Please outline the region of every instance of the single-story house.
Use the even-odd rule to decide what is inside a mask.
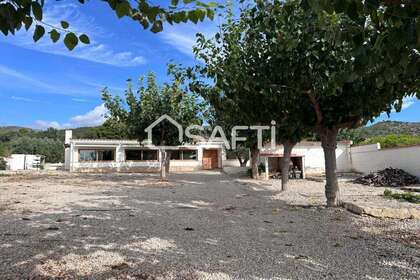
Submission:
[[[159,172],[160,147],[147,145],[143,145],[135,140],[78,139],[72,139],[72,130],[67,130],[65,140],[65,169],[70,171],[85,172],[102,172],[106,171],[123,172]],[[171,171],[190,171],[206,169],[220,169],[226,167],[239,167],[239,161],[234,158],[227,158],[222,143],[206,143],[188,144],[168,148],[171,152],[171,162],[170,167]],[[318,173],[324,171],[324,156],[320,142],[301,142],[295,146],[292,152],[292,163],[304,173]],[[273,150],[268,146],[261,150],[260,164],[267,164],[270,171],[280,170],[280,166],[282,154],[282,145]],[[350,141],[338,142],[337,151],[337,163],[338,171],[351,171],[350,156]]]
[[[72,139],[72,132],[67,129],[65,140],[65,169],[70,171],[87,172],[102,172],[106,171],[125,172],[157,172],[160,168],[161,147],[149,145],[143,145],[135,140],[80,139]],[[225,158],[223,147],[220,143],[204,143],[200,144],[188,144],[165,148],[171,152],[171,158],[170,171],[191,171],[205,169],[218,169],[222,168],[222,158]]]

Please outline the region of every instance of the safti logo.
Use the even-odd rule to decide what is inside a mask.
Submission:
[[[183,141],[183,135],[195,141],[203,143],[212,143],[216,142],[223,143],[226,149],[236,149],[237,145],[237,142],[242,142],[247,141],[247,137],[238,137],[238,131],[243,130],[255,130],[257,134],[257,141],[258,149],[263,149],[263,139],[262,135],[264,130],[271,130],[271,148],[275,150],[276,144],[276,132],[275,121],[271,121],[271,126],[234,126],[231,131],[231,144],[226,136],[225,132],[221,126],[215,126],[212,131],[210,138],[207,140],[201,135],[192,134],[192,130],[197,130],[204,131],[204,127],[197,125],[190,125],[184,130],[181,124],[180,124],[168,115],[164,114],[157,119],[144,130],[148,133],[147,139],[148,145],[152,145],[152,132],[154,127],[161,122],[165,120],[169,121],[173,125],[178,129],[178,138],[180,143],[184,142]],[[220,137],[216,137],[219,133]]]

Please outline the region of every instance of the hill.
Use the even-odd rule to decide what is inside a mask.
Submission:
[[[341,131],[338,136],[338,140],[352,140],[354,144],[359,144],[367,140],[383,136],[394,135],[399,135],[420,136],[420,122],[408,122],[388,121],[384,121],[372,125],[359,128],[355,129],[345,129]]]
[[[387,121],[383,121],[370,126],[364,127],[360,129],[364,137],[369,138],[375,136],[381,136],[393,134],[417,135],[420,135],[420,122],[409,122]]]

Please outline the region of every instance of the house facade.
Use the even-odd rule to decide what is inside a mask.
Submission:
[[[238,159],[227,157],[222,143],[205,142],[201,143],[167,147],[161,147],[150,145],[144,145],[135,140],[80,139],[72,139],[72,130],[67,130],[65,141],[65,169],[74,172],[158,172],[160,168],[161,149],[168,149],[171,153],[170,171],[189,171],[227,168],[240,166]],[[292,162],[295,169],[301,172],[303,178],[306,173],[320,173],[324,171],[324,155],[320,142],[301,142],[296,145],[292,152]],[[281,158],[283,154],[283,149],[281,145],[273,150],[269,145],[260,151],[259,164],[265,166],[265,169],[272,173],[278,172],[281,168]],[[351,141],[338,142],[337,149],[337,171],[347,172],[352,171],[350,151]],[[248,160],[248,168],[250,163]]]
[[[220,143],[209,143],[189,144],[177,146],[165,147],[161,147],[150,145],[143,145],[135,140],[80,139],[72,139],[72,130],[67,130],[65,138],[65,169],[74,172],[158,172],[160,168],[161,149],[165,148],[171,152],[171,158],[170,171],[190,171],[206,169],[217,169],[222,168],[222,162],[225,157],[223,147]]]

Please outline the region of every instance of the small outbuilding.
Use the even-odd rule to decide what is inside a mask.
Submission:
[[[38,170],[42,169],[45,163],[45,156],[41,155],[21,154],[13,154],[6,158],[5,158],[7,166],[6,167],[7,170],[15,171],[24,170]]]

